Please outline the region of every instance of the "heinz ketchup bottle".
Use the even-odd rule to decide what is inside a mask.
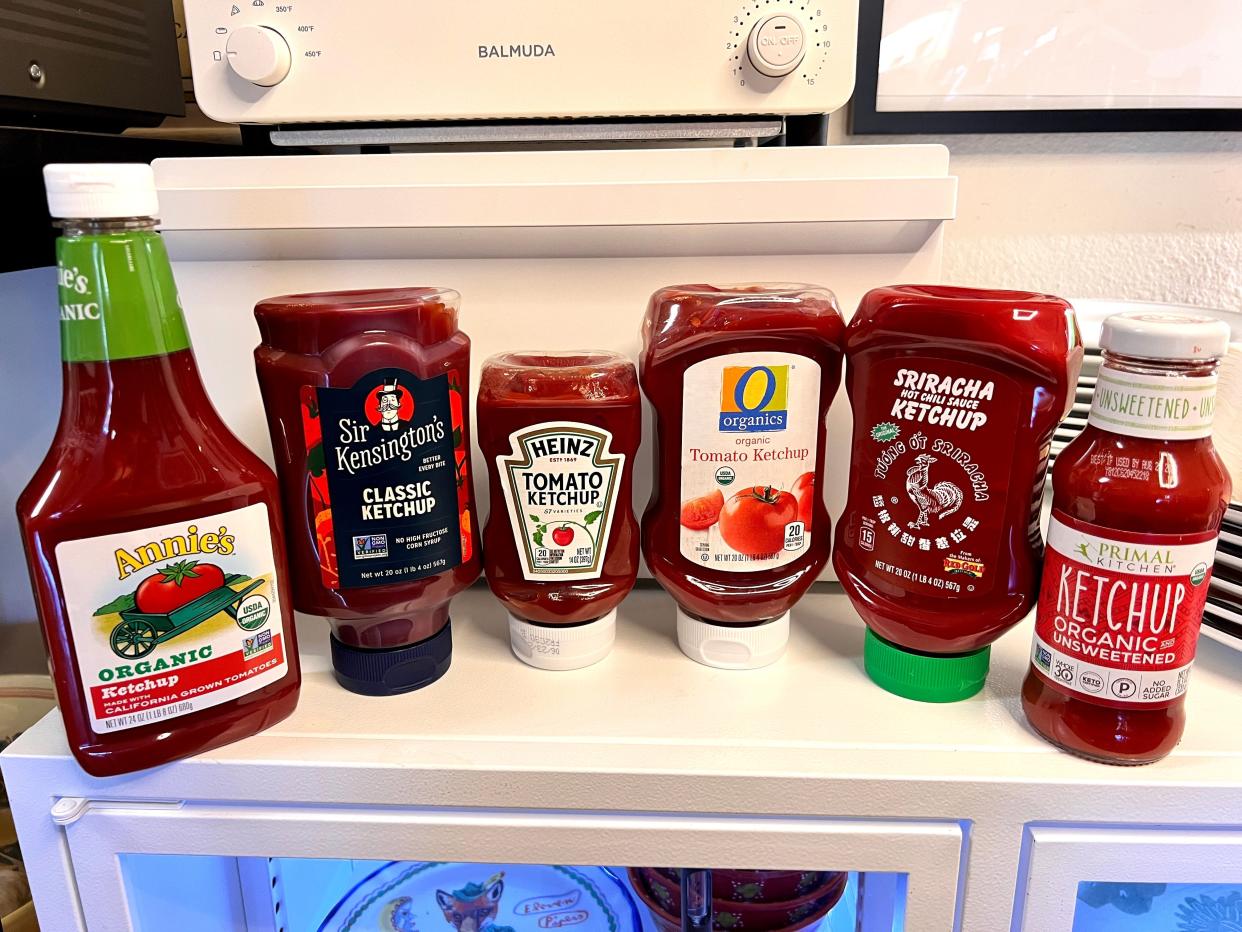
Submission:
[[[60,419],[51,448],[17,503],[39,613],[70,749],[87,773],[104,776],[146,768],[238,740],[276,723],[294,711],[300,680],[276,477],[221,421],[202,386],[162,239],[155,230],[156,193],[149,165],[49,165],[44,170],[50,210],[63,230],[57,246],[64,393]]]
[[[846,334],[847,388],[855,416],[848,501],[837,528],[834,567],[854,607],[867,624],[864,661],[871,680],[894,694],[923,701],[945,702],[966,699],[983,688],[992,642],[1028,614],[1037,594],[1042,543],[1039,532],[1040,505],[1052,432],[1071,406],[1083,351],[1071,306],[1060,298],[1034,293],[932,286],[878,288],[865,295]]]
[[[1053,474],[1053,510],[1036,620],[1031,669],[1023,687],[1023,707],[1032,726],[1052,743],[1080,755],[1107,763],[1140,764],[1162,759],[1179,742],[1185,726],[1185,693],[1207,595],[1219,527],[1230,499],[1231,479],[1210,438],[1219,360],[1227,350],[1230,332],[1226,323],[1210,318],[1131,312],[1110,317],[1104,323],[1101,340],[1104,356],[1086,429],[1059,455]]]

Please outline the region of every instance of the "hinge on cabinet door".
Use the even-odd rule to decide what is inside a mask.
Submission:
[[[184,800],[148,800],[126,799],[121,800],[99,799],[91,799],[75,797],[61,797],[54,802],[50,810],[51,819],[58,825],[70,825],[77,821],[89,810],[101,811],[124,810],[178,810],[184,806]]]

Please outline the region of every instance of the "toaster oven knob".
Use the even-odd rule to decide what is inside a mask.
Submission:
[[[226,45],[226,55],[229,66],[239,77],[256,85],[268,87],[278,84],[288,75],[291,64],[291,55],[288,43],[280,33],[270,27],[254,25],[247,25],[236,28],[230,33]]]
[[[755,24],[749,36],[747,45],[749,61],[757,71],[770,77],[782,77],[791,73],[800,65],[805,53],[805,35],[801,23],[791,15],[777,14],[766,17]]]

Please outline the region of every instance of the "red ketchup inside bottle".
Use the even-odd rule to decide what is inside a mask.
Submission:
[[[1070,409],[1083,351],[1071,307],[1060,298],[1033,293],[928,286],[878,288],[865,295],[846,332],[847,388],[855,416],[847,506],[838,525],[834,567],[856,610],[868,625],[864,661],[870,678],[893,693],[927,702],[965,699],[983,687],[992,642],[1026,615],[1036,600],[1041,549],[1040,506],[1052,431]]]
[[[57,246],[63,389],[61,415],[50,451],[18,500],[17,510],[69,748],[85,771],[107,777],[162,764],[245,738],[286,718],[297,706],[300,674],[276,478],[269,467],[233,435],[215,410],[202,384],[162,239],[156,231],[156,193],[149,165],[50,165],[45,168],[50,209],[64,221]]]
[[[829,518],[823,500],[825,417],[840,379],[842,320],[832,293],[816,286],[758,284],[733,286],[690,285],[665,288],[653,294],[642,327],[641,385],[652,405],[656,424],[654,489],[641,527],[643,554],[652,573],[678,604],[678,642],[684,653],[703,664],[727,668],[753,668],[772,663],[782,655],[788,638],[789,612],[826,565],[831,541]]]
[[[491,510],[484,532],[488,584],[509,612],[512,648],[517,657],[537,668],[561,670],[582,668],[605,657],[614,642],[616,607],[635,584],[638,566],[638,527],[632,511],[632,470],[641,435],[641,409],[636,375],[632,362],[612,352],[550,353],[513,352],[490,357],[483,365],[477,403],[479,444],[488,466]]]
[[[1112,316],[1105,321],[1101,341],[1104,352],[1087,427],[1058,457],[1053,473],[1053,505],[1030,671],[1022,689],[1023,708],[1031,725],[1050,742],[1080,755],[1107,763],[1140,764],[1164,758],[1180,740],[1185,726],[1185,694],[1209,587],[1217,537],[1230,496],[1232,482],[1209,434],[1216,400],[1217,364],[1228,348],[1229,327],[1216,319],[1140,312]]]
[[[458,294],[448,289],[422,287],[290,295],[263,300],[255,310],[263,341],[254,353],[285,504],[296,609],[331,619],[333,661],[338,681],[352,691],[380,695],[409,691],[432,683],[447,671],[451,658],[450,600],[479,576],[480,563],[469,460],[468,384],[470,340],[457,326]]]

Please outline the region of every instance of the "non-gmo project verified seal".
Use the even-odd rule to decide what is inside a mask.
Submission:
[[[353,552],[354,558],[358,560],[377,558],[385,558],[389,556],[388,541],[387,534],[357,535],[352,538]]]
[[[248,658],[272,648],[272,635],[270,629],[265,629],[252,636],[243,638],[243,657]]]

